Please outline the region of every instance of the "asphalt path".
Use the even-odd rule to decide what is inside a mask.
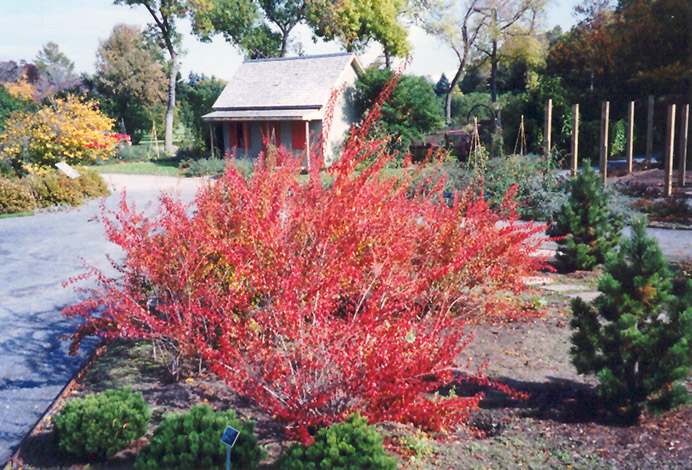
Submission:
[[[106,240],[101,219],[101,206],[116,210],[126,188],[127,200],[134,203],[138,209],[155,210],[159,194],[163,191],[177,192],[183,200],[191,200],[203,180],[139,175],[105,175],[114,193],[108,198],[92,201],[81,207],[53,213],[42,213],[34,216],[0,219],[0,469],[12,455],[17,446],[58,395],[62,389],[77,373],[96,344],[95,340],[87,340],[78,357],[68,356],[68,342],[59,338],[74,331],[75,322],[62,318],[60,308],[80,301],[80,295],[71,288],[63,288],[63,282],[85,271],[84,262],[108,271],[110,267],[106,254],[116,259],[123,257],[120,249]]]
[[[95,340],[86,340],[79,356],[68,356],[68,342],[59,338],[74,331],[75,323],[62,317],[60,311],[63,307],[78,302],[81,296],[70,288],[62,288],[63,281],[84,272],[84,263],[98,267],[107,272],[110,266],[107,255],[115,259],[123,257],[120,248],[105,240],[100,208],[116,209],[126,187],[127,199],[139,208],[155,209],[158,196],[162,191],[175,191],[186,201],[190,201],[204,180],[138,175],[104,175],[114,192],[110,197],[88,203],[81,207],[53,213],[44,213],[29,217],[0,219],[0,469],[13,454],[20,442],[81,367],[96,344]],[[692,256],[692,231],[649,229],[649,233],[657,238],[666,258],[675,261]]]

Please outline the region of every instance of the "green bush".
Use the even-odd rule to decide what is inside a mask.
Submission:
[[[161,423],[155,430],[150,442],[142,450],[135,463],[135,470],[179,469],[183,470],[196,469],[225,469],[226,447],[220,440],[226,427],[231,426],[241,432],[232,451],[232,468],[241,469],[255,469],[266,454],[258,445],[254,433],[254,422],[237,420],[234,410],[214,411],[207,405],[193,406],[188,413],[166,415]]]
[[[218,176],[222,175],[228,163],[226,159],[215,158],[203,159],[195,159],[183,160],[180,165],[181,174],[186,177],[214,176]],[[232,160],[236,167],[246,178],[252,173],[253,161],[246,158],[239,158]]]
[[[90,169],[80,169],[79,172],[81,177],[71,181],[78,186],[80,192],[86,197],[91,198],[96,198],[110,195],[110,191],[107,184],[97,171]]]
[[[571,325],[575,331],[572,337],[572,361],[579,373],[596,375],[600,383],[598,389],[605,405],[617,413],[629,418],[638,417],[644,404],[656,410],[669,409],[689,401],[689,392],[676,382],[688,379],[692,365],[692,281],[686,279],[674,292],[666,262],[655,239],[647,237],[645,219],[633,223],[631,239],[623,241],[619,253],[609,258],[603,275],[599,282],[600,296],[593,301],[594,309],[577,297],[572,303],[574,315]]]
[[[285,470],[358,470],[362,469],[373,470],[387,470],[396,468],[396,460],[388,456],[383,446],[382,438],[373,427],[368,426],[366,418],[354,413],[347,422],[332,425],[327,429],[321,429],[318,433],[313,444],[306,448],[300,445],[296,444],[291,447],[280,457],[278,468]]]
[[[117,390],[111,389],[103,392],[72,400],[66,403],[53,420],[53,427],[59,450],[69,455],[90,459],[111,457],[124,448],[131,442],[145,435],[150,416],[149,408],[140,393],[133,393],[130,389]]]
[[[590,270],[605,261],[607,253],[615,247],[619,241],[622,225],[622,219],[617,215],[611,212],[609,200],[609,193],[603,188],[600,176],[596,173],[586,161],[583,168],[579,171],[578,175],[569,182],[569,197],[555,217],[555,223],[550,228],[548,232],[550,236],[559,237],[566,237],[557,241],[558,245],[557,257],[564,263],[568,269],[579,269]]]
[[[157,157],[155,146],[150,144],[144,145],[146,144],[133,145],[121,144],[118,148],[115,156],[113,159],[105,160],[101,160],[97,163],[107,164],[116,161],[126,162],[147,161]],[[160,155],[163,156],[163,146],[160,146]]]
[[[84,203],[86,197],[93,198],[104,196],[110,194],[106,184],[102,177],[94,170],[80,170],[80,178],[72,179],[57,171],[51,171],[41,175],[30,175],[26,177],[34,197],[39,207],[61,206],[61,205],[78,206]]]
[[[227,162],[225,159],[210,158],[210,159],[203,158],[201,159],[193,159],[183,160],[180,165],[180,171],[183,176],[188,177],[213,176],[218,176],[222,175],[226,166]]]
[[[55,171],[51,171],[41,175],[30,175],[26,177],[39,207],[45,207],[65,205],[74,206],[79,206],[85,202],[84,196],[77,185],[72,182],[70,178],[63,174]]]
[[[497,209],[501,206],[505,196],[512,187],[517,185],[514,201],[518,203],[517,213],[524,219],[550,221],[553,215],[567,199],[567,186],[564,178],[560,178],[556,166],[549,160],[537,155],[512,155],[505,157],[498,157],[488,160],[483,171],[476,169],[467,169],[463,163],[450,162],[445,163],[442,170],[447,177],[446,191],[458,190],[462,191],[473,185],[479,185],[482,179],[485,196],[492,207]]]
[[[31,211],[36,208],[36,201],[28,188],[20,182],[4,178],[0,178],[0,214],[5,214]]]

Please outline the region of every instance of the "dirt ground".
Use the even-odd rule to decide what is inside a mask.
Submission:
[[[672,178],[672,197],[664,197],[664,171],[660,169],[639,169],[630,174],[625,174],[624,169],[620,168],[607,179],[621,192],[636,199],[633,207],[639,211],[647,214],[650,226],[659,228],[692,229],[692,172],[688,171],[686,176],[686,186],[678,185],[679,172],[675,171]]]
[[[569,360],[569,293],[548,291],[534,285],[525,295],[535,300],[546,313],[543,317],[525,322],[469,325],[467,332],[475,337],[459,359],[460,364],[470,363],[472,370],[485,363],[487,376],[528,395],[526,400],[511,400],[502,393],[489,389],[481,390],[487,395],[468,426],[443,435],[428,435],[409,427],[387,422],[379,425],[388,448],[398,456],[401,469],[507,469],[520,468],[543,469],[692,469],[692,408],[685,408],[660,416],[646,414],[634,425],[619,424],[598,411],[593,379],[578,375]],[[23,445],[19,459],[11,469],[131,469],[137,451],[147,440],[142,439],[106,463],[68,462],[56,454],[50,431],[51,417],[65,400],[110,388],[128,386],[140,391],[153,408],[152,430],[166,412],[185,411],[194,403],[206,402],[215,407],[236,409],[241,417],[257,421],[256,433],[269,454],[261,468],[272,469],[272,461],[286,447],[281,428],[257,407],[229,390],[221,380],[205,373],[173,383],[161,363],[153,360],[150,343],[117,341],[100,350],[99,355],[73,384]],[[599,272],[542,275],[558,283],[571,285],[579,291],[594,291]],[[461,385],[456,394],[476,393],[480,390],[474,386]],[[685,384],[692,390],[692,379]]]

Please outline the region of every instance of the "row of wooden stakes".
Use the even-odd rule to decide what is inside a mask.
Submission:
[[[676,104],[670,104],[667,109],[667,115],[665,139],[666,144],[664,158],[664,192],[666,196],[672,195],[674,151],[676,120]],[[686,165],[688,144],[690,104],[680,106],[679,146],[678,157],[678,185],[683,188],[686,183]],[[604,185],[607,177],[607,169],[609,144],[608,140],[609,110],[611,104],[607,101],[603,101],[601,111],[599,166]],[[574,104],[572,111],[572,125],[570,170],[572,177],[576,175],[577,170],[579,146],[579,104]],[[627,121],[627,141],[625,149],[627,164],[627,172],[631,173],[633,169],[634,114],[635,102],[631,101],[628,106]],[[653,155],[653,147],[654,97],[649,95],[648,102],[647,129],[646,162],[650,163]],[[552,102],[550,98],[546,103],[544,137],[544,153],[548,156],[551,150]]]

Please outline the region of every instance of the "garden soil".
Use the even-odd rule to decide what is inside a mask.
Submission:
[[[544,273],[525,295],[544,315],[530,321],[467,325],[467,332],[475,338],[458,359],[460,367],[471,372],[481,369],[491,378],[524,394],[524,399],[512,399],[491,387],[480,388],[462,380],[454,393],[466,395],[482,392],[486,396],[467,427],[429,436],[410,427],[392,423],[379,424],[388,449],[400,459],[399,469],[507,469],[520,468],[543,469],[692,469],[692,408],[685,408],[660,416],[646,414],[636,423],[623,423],[600,412],[594,391],[595,380],[577,374],[569,360],[569,300],[577,295],[585,295],[595,290],[598,273],[575,272],[570,274]],[[217,408],[233,408],[244,418],[257,421],[256,433],[270,455],[260,468],[273,469],[272,462],[288,445],[280,425],[247,400],[229,391],[221,380],[205,372],[199,373],[195,364],[188,364],[187,377],[173,382],[162,362],[154,360],[150,343],[117,341],[100,348],[97,356],[42,421],[25,443],[13,468],[34,469],[131,469],[138,449],[146,443],[145,437],[106,463],[67,461],[57,454],[51,435],[51,418],[65,400],[113,387],[130,387],[141,392],[153,408],[152,430],[166,412],[181,412],[196,403],[208,403]],[[692,380],[685,383],[692,391]]]

